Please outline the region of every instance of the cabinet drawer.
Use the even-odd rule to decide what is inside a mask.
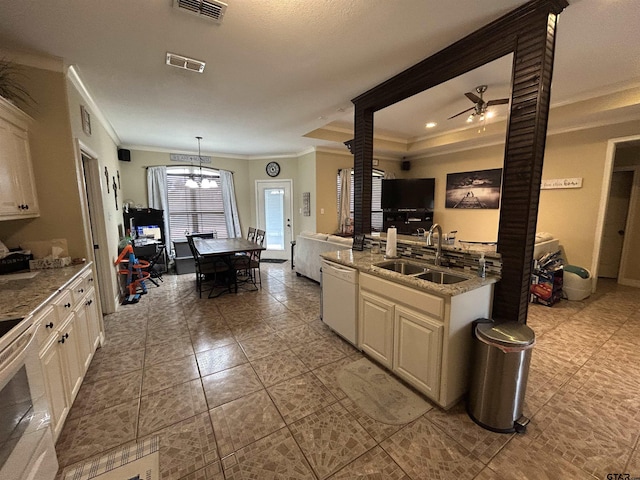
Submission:
[[[85,294],[93,287],[95,282],[94,279],[94,273],[92,268],[90,267],[87,271],[82,274],[82,281],[84,286],[84,290]]]
[[[75,303],[72,290],[66,289],[57,296],[52,302],[56,311],[58,320],[62,323],[72,314]]]
[[[379,295],[392,299],[395,304],[400,303],[411,306],[432,316],[438,319],[444,319],[444,308],[445,302],[444,298],[440,297],[412,288],[374,276],[366,274],[361,274],[359,280],[361,288],[365,288]]]
[[[73,281],[68,288],[72,293],[74,302],[74,306],[79,304],[86,295],[88,291],[85,280],[82,276]]]
[[[37,317],[34,323],[37,324],[36,335],[36,340],[38,343],[39,348],[41,348],[48,342],[50,337],[53,335],[60,325],[58,321],[56,311],[53,305],[47,305]]]

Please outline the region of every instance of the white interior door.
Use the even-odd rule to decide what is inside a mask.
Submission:
[[[619,273],[621,257],[624,243],[626,225],[634,173],[633,171],[614,171],[612,176],[608,206],[605,218],[600,259],[598,270],[598,276],[608,278],[617,278]]]
[[[266,251],[262,251],[262,258],[287,260],[290,256],[292,235],[292,180],[256,180],[257,228],[265,230],[265,243]]]

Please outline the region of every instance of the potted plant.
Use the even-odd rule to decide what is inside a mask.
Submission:
[[[6,59],[0,59],[0,96],[12,103],[18,102],[26,105],[34,102],[34,100],[20,83],[19,81],[20,77],[25,77],[20,66]]]

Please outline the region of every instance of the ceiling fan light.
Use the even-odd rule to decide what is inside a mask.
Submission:
[[[190,188],[199,188],[199,186],[197,182],[192,178],[189,178],[185,183],[185,187]]]
[[[467,123],[471,123],[473,120],[473,115],[469,115],[469,116],[466,121]]]
[[[486,118],[488,119],[493,118],[495,114],[494,113],[493,111],[487,111],[486,114]]]
[[[425,127],[429,129],[432,128],[436,127],[437,125],[437,123],[435,122],[429,122],[427,123],[426,123]]]

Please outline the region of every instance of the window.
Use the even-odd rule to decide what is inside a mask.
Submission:
[[[192,169],[188,167],[167,167],[167,179],[169,214],[169,218],[171,234],[171,240],[183,239],[186,232],[216,232],[219,238],[228,238],[221,189],[217,170],[202,167],[202,175],[208,178],[217,180],[217,187],[211,188],[190,188],[185,186],[186,181],[190,178],[200,179],[200,169]]]
[[[384,172],[379,170],[374,169],[372,175],[372,195],[371,218],[371,225],[372,231],[382,231],[383,223],[383,214],[381,206],[382,180],[384,176]],[[353,170],[351,170],[351,193],[350,206],[351,218],[353,218],[354,212],[354,177]],[[338,216],[339,214],[339,209],[341,192],[340,177],[338,172],[337,177],[337,196]]]

